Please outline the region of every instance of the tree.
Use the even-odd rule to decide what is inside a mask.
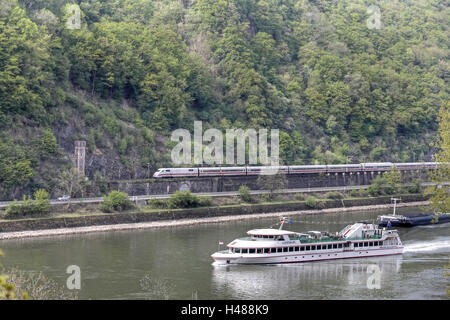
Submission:
[[[70,196],[68,203],[68,208],[70,205],[71,198],[80,195],[83,197],[85,188],[89,185],[89,182],[85,176],[80,174],[76,168],[72,167],[61,172],[58,178],[57,184],[60,191],[65,195]]]
[[[240,197],[242,201],[247,202],[251,202],[252,200],[249,188],[245,185],[241,185],[238,190],[239,196]]]
[[[28,298],[28,294],[26,292],[22,292],[22,294],[18,294],[18,291],[15,285],[9,281],[9,276],[5,274],[0,274],[0,300],[13,300],[23,298],[21,299],[26,299]],[[0,257],[3,256],[3,253],[0,249]],[[1,267],[1,262],[0,265]]]
[[[382,181],[384,190],[387,194],[394,194],[399,193],[401,189],[402,175],[400,171],[394,166],[391,170],[387,171],[388,172],[383,173]]]
[[[118,211],[122,211],[134,208],[134,205],[132,201],[131,201],[126,193],[114,190],[115,191],[111,191],[108,195],[104,196],[104,200],[101,206],[100,206],[102,211],[107,212]]]
[[[437,213],[450,213],[450,189],[447,183],[450,183],[450,101],[441,106],[438,119],[439,123],[439,133],[438,140],[436,144],[438,151],[435,156],[435,161],[438,162],[438,170],[434,170],[430,172],[431,180],[437,185],[433,185],[426,188],[425,193],[426,195],[430,196],[431,208]]]

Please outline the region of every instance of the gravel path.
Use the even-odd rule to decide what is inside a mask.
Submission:
[[[393,204],[384,204],[382,205],[359,206],[344,208],[334,208],[319,210],[307,210],[257,214],[251,214],[232,216],[227,216],[187,219],[158,221],[139,223],[135,223],[95,226],[69,228],[49,229],[30,231],[10,232],[0,233],[0,240],[28,238],[33,237],[40,237],[90,233],[95,232],[102,232],[124,230],[144,229],[155,228],[170,227],[185,226],[197,224],[214,223],[218,223],[241,220],[258,218],[277,217],[289,216],[288,217],[301,215],[335,213],[343,212],[360,211],[375,210],[391,208]],[[398,203],[396,207],[408,207],[425,206],[430,203],[425,201],[422,202]]]

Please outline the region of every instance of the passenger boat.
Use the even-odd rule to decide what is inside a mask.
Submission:
[[[393,255],[403,253],[403,246],[397,230],[380,229],[377,225],[364,222],[359,222],[347,226],[341,231],[334,234],[318,231],[310,231],[303,233],[283,230],[283,225],[288,219],[282,218],[279,229],[268,228],[264,229],[254,229],[247,232],[248,237],[235,239],[227,245],[227,250],[218,251],[211,255],[215,265],[244,264],[268,264],[293,263],[339,259]]]

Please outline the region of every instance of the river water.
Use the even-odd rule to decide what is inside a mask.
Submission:
[[[79,299],[283,299],[447,299],[446,290],[450,285],[450,277],[443,276],[450,261],[450,223],[399,229],[405,248],[403,255],[281,265],[213,266],[210,255],[218,249],[218,241],[222,240],[225,244],[236,238],[244,236],[246,231],[255,228],[267,227],[278,221],[274,217],[223,223],[141,230],[121,231],[17,240],[0,240],[0,247],[4,253],[2,263],[5,268],[14,267],[27,272],[41,272],[64,287],[70,274],[66,273],[67,266],[78,265],[81,272],[81,288],[77,291]],[[294,223],[285,228],[300,232],[314,230],[339,231],[348,224],[361,220],[372,221],[380,214],[391,211],[368,211],[291,217]],[[399,208],[398,212],[417,212],[418,208]]]

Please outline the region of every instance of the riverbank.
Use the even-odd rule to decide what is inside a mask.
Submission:
[[[390,197],[379,197],[376,198],[332,200],[324,202],[325,209],[315,210],[308,209],[304,202],[244,205],[187,209],[163,210],[148,212],[133,212],[59,218],[46,218],[6,221],[0,222],[0,240],[88,233],[125,230],[183,226],[208,223],[217,223],[247,219],[273,217],[321,214],[355,211],[377,210],[391,208]],[[398,207],[410,207],[425,206],[429,203],[420,195],[405,195]]]

